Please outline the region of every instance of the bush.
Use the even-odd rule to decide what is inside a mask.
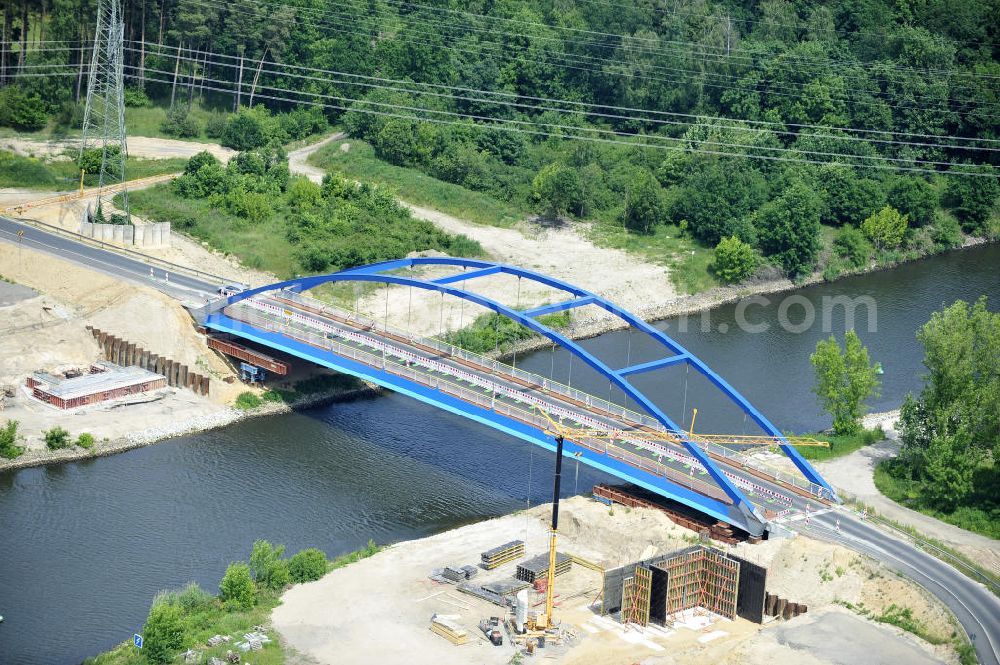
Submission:
[[[324,576],[327,570],[328,564],[325,553],[315,548],[308,548],[292,556],[288,563],[289,573],[293,582],[299,583],[318,580]]]
[[[124,103],[126,107],[148,107],[152,106],[152,103],[144,90],[139,87],[128,87],[124,89]]]
[[[205,135],[209,138],[220,139],[224,134],[227,125],[228,115],[217,112],[213,112],[205,123]]]
[[[0,90],[0,126],[6,126],[25,131],[35,131],[41,129],[47,124],[48,118],[45,112],[45,104],[37,94],[29,94],[16,85],[10,85]]]
[[[256,602],[256,595],[257,589],[251,574],[250,568],[245,562],[238,562],[229,564],[219,586],[219,597],[229,609],[240,609],[244,610],[252,608]]]
[[[838,235],[834,241],[834,249],[838,256],[845,259],[852,268],[862,268],[868,265],[873,249],[863,233],[849,224]]]
[[[200,128],[198,124],[194,119],[190,117],[187,107],[182,106],[178,106],[169,111],[166,118],[161,125],[161,131],[170,136],[181,138],[194,138],[200,136]]]
[[[76,442],[76,445],[82,448],[87,449],[91,449],[94,445],[95,441],[93,435],[85,432],[80,434]]]
[[[268,143],[269,138],[262,113],[245,108],[241,108],[236,114],[231,115],[226,122],[225,127],[220,138],[220,142],[223,146],[242,151],[263,147]]]
[[[143,654],[149,663],[163,664],[171,662],[176,654],[184,645],[184,633],[183,614],[180,608],[168,602],[161,601],[152,605],[143,630]]]
[[[63,449],[69,447],[71,440],[69,432],[58,426],[44,432],[44,437],[47,447],[51,450]]]
[[[19,422],[14,420],[7,420],[4,426],[0,430],[0,457],[11,459],[18,457],[24,452],[24,447],[16,445],[20,439],[18,432]]]
[[[262,403],[262,401],[255,393],[248,391],[244,391],[238,395],[235,401],[235,406],[240,409],[244,410],[248,410],[259,407]]]
[[[878,249],[892,249],[898,247],[901,243],[908,227],[908,217],[890,206],[885,206],[879,211],[867,218],[861,225],[861,230],[868,239],[873,242]]]
[[[939,212],[931,229],[931,238],[937,247],[944,249],[949,249],[960,246],[963,242],[961,228],[960,224],[955,218],[948,214]]]
[[[254,542],[249,562],[250,569],[258,588],[264,588],[277,591],[282,589],[290,583],[289,563],[281,559],[284,549],[284,545],[274,546],[268,541],[261,539]]]
[[[720,240],[715,250],[714,273],[725,281],[732,283],[743,281],[753,274],[758,264],[757,256],[752,246],[736,237],[733,236]]]
[[[978,235],[985,235],[987,228],[987,222],[996,205],[997,200],[1000,195],[1000,186],[995,177],[966,177],[954,176],[949,178],[944,196],[944,204],[952,210],[966,232]],[[993,175],[993,168],[988,166],[980,166],[966,170],[976,173]]]

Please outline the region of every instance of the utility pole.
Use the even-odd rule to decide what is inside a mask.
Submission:
[[[99,149],[101,153],[101,164],[98,174],[98,197],[96,211],[102,211],[105,201],[110,204],[113,195],[105,197],[104,188],[116,182],[124,183],[127,154],[124,113],[123,58],[124,23],[121,0],[99,0],[93,49],[90,68],[82,133],[81,156],[89,149]],[[130,222],[127,190],[123,189],[121,210]]]

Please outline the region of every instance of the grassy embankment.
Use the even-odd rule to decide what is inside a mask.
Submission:
[[[503,227],[510,227],[529,216],[530,211],[510,203],[500,201],[488,195],[431,177],[418,170],[393,165],[376,157],[371,145],[359,139],[349,139],[329,143],[309,157],[308,162],[329,172],[340,172],[348,179],[384,185],[396,193],[401,199],[418,206],[432,208],[457,218],[479,224]],[[349,144],[349,149],[345,152],[341,147]]]
[[[0,187],[6,187],[58,191],[75,189],[79,183],[79,171],[73,159],[63,160],[42,159],[23,156],[6,151],[0,151]],[[126,163],[126,173],[129,180],[182,171],[187,160],[176,158],[151,160],[147,159],[129,158]],[[85,186],[94,186],[98,185],[95,175],[86,175],[84,181]]]
[[[995,539],[1000,539],[1000,473],[994,464],[986,463],[976,469],[973,483],[974,491],[949,513],[931,505],[922,491],[922,482],[909,477],[904,466],[894,460],[885,460],[876,467],[874,477],[875,485],[882,494],[904,506],[958,527]]]
[[[828,442],[830,447],[810,446],[796,446],[797,450],[809,461],[824,461],[848,455],[864,447],[885,439],[884,433],[880,428],[872,430],[865,430],[853,435],[834,435],[826,433],[815,433],[807,435],[815,439]]]
[[[153,602],[153,607],[163,604],[173,605],[180,610],[179,623],[175,625],[180,634],[179,639],[174,632],[173,647],[167,650],[167,659],[151,661],[148,657],[150,649],[145,647],[142,653],[129,640],[104,653],[85,661],[86,665],[148,665],[152,662],[175,662],[183,660],[180,655],[189,648],[200,652],[203,664],[213,656],[224,660],[227,650],[238,651],[234,643],[243,641],[243,636],[257,627],[269,625],[271,611],[280,604],[280,597],[286,587],[269,589],[259,582],[255,586],[255,596],[251,607],[240,607],[208,593],[193,583],[179,591],[159,593]],[[256,665],[281,665],[289,660],[290,655],[282,646],[273,631],[267,631],[272,641],[264,645],[263,650],[240,655]],[[384,549],[370,540],[365,547],[342,555],[326,562],[325,571],[329,572],[373,555]],[[232,636],[231,641],[215,647],[207,647],[207,640],[214,635]],[[151,632],[148,621],[142,632],[148,647],[156,647],[149,642],[164,631]],[[324,573],[321,566],[319,573],[309,577],[315,580]]]

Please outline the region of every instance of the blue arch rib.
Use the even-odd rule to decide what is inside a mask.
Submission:
[[[767,433],[780,441],[779,445],[807,480],[825,489],[831,498],[837,498],[834,490],[797,450],[789,444],[783,433],[775,426],[741,394],[700,359],[687,351],[683,346],[639,317],[596,294],[556,278],[515,266],[474,259],[443,257],[422,257],[377,263],[352,269],[344,272],[359,272],[372,273],[418,265],[448,265],[486,269],[499,268],[501,272],[520,277],[573,294],[578,299],[585,299],[587,304],[597,305],[637,329],[645,333],[676,356],[684,356],[683,360],[703,375]],[[471,272],[466,279],[474,279]],[[662,422],[653,412],[649,413]],[[680,431],[675,425],[671,428]]]
[[[679,344],[646,322],[598,295],[552,277],[513,266],[480,260],[442,257],[438,258],[415,258],[384,262],[351,269],[332,274],[298,278],[242,292],[211,304],[208,311],[216,311],[258,294],[283,289],[297,291],[308,290],[325,283],[341,281],[367,281],[414,287],[439,292],[470,301],[514,320],[565,348],[620,388],[647,412],[665,427],[677,433],[684,433],[668,416],[625,379],[628,374],[680,362],[690,363],[769,434],[781,441],[780,445],[807,479],[826,489],[834,497],[832,489],[769,421],[723,379]],[[533,317],[543,312],[540,307],[528,312],[521,312],[478,294],[448,285],[498,273],[505,273],[570,293],[581,304],[595,304],[651,337],[673,355],[660,361],[616,371],[568,338],[536,321]],[[682,438],[683,445],[701,464],[741,511],[761,518],[742,492],[724,475],[711,458],[692,442]],[[419,265],[446,265],[476,269],[429,281],[396,275],[385,275],[385,271],[411,267]],[[576,305],[559,304],[561,309]]]

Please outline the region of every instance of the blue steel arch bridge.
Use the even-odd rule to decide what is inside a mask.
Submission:
[[[445,257],[404,259],[373,264],[331,274],[296,278],[219,298],[194,313],[200,324],[209,330],[229,334],[359,378],[489,426],[554,452],[556,435],[564,435],[564,455],[759,537],[771,524],[839,500],[830,486],[774,425],[716,372],[663,332],[601,296],[544,274],[488,261]],[[433,339],[420,337],[304,294],[319,285],[340,282],[371,283],[420,289],[454,297],[500,314],[549,339],[608,380],[638,407],[633,410],[543,377]],[[698,372],[764,432],[764,437],[695,434],[682,428],[629,379],[634,376],[683,364]],[[603,309],[652,341],[660,357],[616,369],[571,339],[538,320],[545,315],[592,305]],[[509,275],[566,294],[560,302],[524,310],[516,309],[465,287],[468,282],[492,275]],[[744,454],[751,439],[781,450],[794,465],[781,470]],[[414,268],[456,270],[436,279],[421,277]]]

